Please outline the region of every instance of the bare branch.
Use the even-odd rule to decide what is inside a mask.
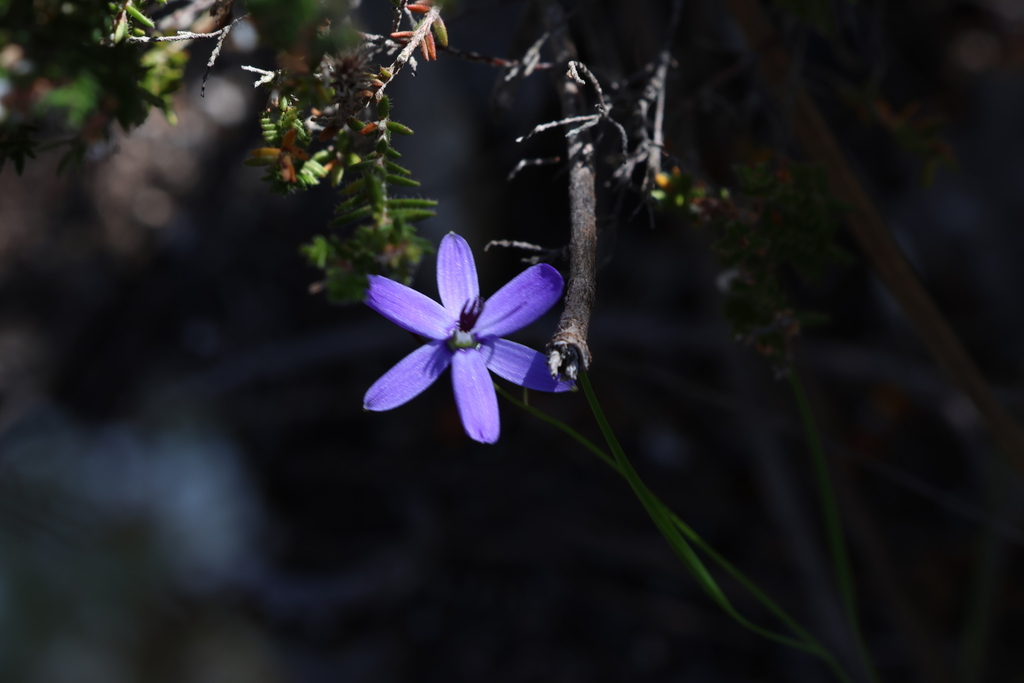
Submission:
[[[564,125],[573,124],[583,122],[588,122],[592,125],[598,122],[602,116],[598,114],[583,116],[575,116],[560,120],[537,125],[527,134],[516,139],[516,143],[520,143],[537,133]],[[577,134],[580,129],[573,129],[566,136]]]
[[[549,62],[542,62],[538,60],[528,61],[528,56],[520,60],[501,58],[482,54],[474,51],[439,45],[437,50],[464,60],[507,69],[510,71],[502,77],[506,81],[514,77],[521,72],[524,77],[529,75],[534,71],[551,69],[554,65]]]
[[[387,86],[411,58],[413,53],[424,40],[432,29],[432,25],[439,17],[440,10],[436,7],[432,7],[424,16],[393,63],[388,68],[391,74],[391,78],[378,88],[374,96],[377,103],[381,100]]]
[[[491,246],[499,246],[505,248],[515,248],[529,251],[540,252],[546,251],[545,248],[535,244],[522,241],[512,240],[491,240],[484,246],[484,252],[488,251]]]
[[[547,345],[547,362],[552,375],[575,379],[580,371],[589,369],[592,358],[587,342],[591,313],[596,295],[596,247],[597,243],[594,147],[589,131],[576,129],[568,134],[569,188],[571,232],[570,243],[570,269],[564,309],[556,332]],[[576,61],[576,49],[569,35],[564,12],[557,2],[550,0],[542,8],[556,62],[567,65]],[[556,85],[566,120],[580,117],[584,106],[577,67],[574,78],[558,78]]]
[[[390,32],[391,33],[397,32],[401,26],[401,21],[408,2],[408,0],[400,0],[393,10],[392,25]]]
[[[544,123],[534,127],[529,133],[516,139],[518,144],[538,133],[560,126],[578,123],[584,124],[567,132],[566,137],[572,138],[587,130],[603,120],[610,122],[615,126],[620,134],[622,143],[622,152],[625,156],[628,151],[628,137],[624,127],[610,116],[610,108],[607,104],[602,90],[598,81],[586,66],[579,62],[573,61],[568,64],[567,76],[580,85],[585,85],[588,81],[593,85],[599,101],[595,108],[599,111],[596,114],[570,117],[556,121]],[[588,79],[584,80],[579,74],[581,70]]]
[[[225,41],[231,30],[240,20],[244,19],[247,15],[237,18],[219,30],[219,36],[215,47],[207,63],[202,81],[201,90],[201,97],[205,98],[205,89],[209,76],[216,61],[219,56]]]
[[[664,117],[668,68],[672,61],[671,50],[672,41],[680,23],[684,0],[674,0],[669,27],[665,42],[659,56],[658,65],[653,76],[644,93],[643,102],[649,102],[653,93],[655,104],[655,113],[652,129],[652,138],[648,147],[647,166],[644,182],[644,189],[648,188],[661,169],[661,157],[664,144]],[[643,118],[646,120],[646,111]]]
[[[625,160],[613,174],[613,178],[623,183],[629,180],[638,164],[646,163],[647,168],[641,189],[644,193],[649,189],[655,177],[661,170],[661,163],[664,147],[664,118],[668,69],[672,62],[671,48],[673,39],[681,19],[684,0],[674,0],[668,30],[650,80],[646,86],[637,104],[636,112],[641,122],[640,130],[641,140],[632,154],[627,156]],[[652,104],[654,108],[654,119],[648,132],[648,120]]]
[[[280,71],[269,71],[246,65],[242,65],[240,68],[245,71],[247,71],[261,75],[261,78],[254,82],[254,89],[270,83],[279,75]]]
[[[177,42],[201,39],[207,39],[218,38],[222,41],[221,35],[225,36],[236,22],[246,17],[242,16],[220,29],[207,33],[196,33],[188,31],[178,31],[174,36],[127,36],[125,40],[130,43],[138,43]]]
[[[524,51],[519,61],[511,62],[505,67],[502,76],[495,84],[491,99],[492,105],[496,113],[508,110],[520,83],[537,69],[541,68],[540,54],[542,46],[546,43],[549,37],[549,32],[544,32]],[[525,16],[523,25],[519,27],[519,32],[526,32],[535,30],[537,21],[536,12],[528,11]]]
[[[562,159],[559,155],[554,157],[527,159],[520,160],[507,177],[508,182],[514,179],[516,175],[526,167],[530,167],[548,165],[559,163]]]

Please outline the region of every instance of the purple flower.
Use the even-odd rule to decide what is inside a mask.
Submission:
[[[496,393],[488,370],[515,384],[540,391],[559,392],[572,389],[572,383],[552,379],[542,354],[523,345],[499,338],[524,327],[543,315],[561,296],[564,280],[554,268],[546,264],[535,265],[522,272],[486,300],[481,299],[473,255],[466,241],[454,233],[448,233],[441,242],[437,259],[437,278],[441,304],[410,288],[384,277],[371,275],[365,301],[371,308],[399,326],[430,340],[394,366],[371,386],[364,397],[364,409],[376,411],[388,410],[402,405],[421,393],[450,365],[455,399],[464,428],[471,439],[492,444],[499,438],[500,426]]]

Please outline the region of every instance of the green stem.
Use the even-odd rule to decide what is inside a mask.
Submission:
[[[846,683],[850,680],[833,655],[787,613],[733,565],[715,551],[646,487],[631,465],[613,433],[593,392],[586,373],[581,373],[580,382],[592,410],[614,456],[614,458],[566,424],[517,399],[500,387],[496,387],[498,393],[515,405],[564,432],[602,460],[608,466],[626,479],[654,522],[684,565],[705,591],[726,613],[743,626],[766,638],[815,655],[826,663],[840,681]],[[756,625],[738,613],[694,551],[687,539],[705,553],[800,638],[795,639]]]
[[[568,425],[527,404],[525,400],[521,401],[495,383],[495,390],[507,400],[530,414],[562,431],[598,457],[607,465],[620,474],[622,473],[614,459],[585,437]]]
[[[837,580],[849,627],[855,640],[860,660],[869,680],[875,683],[879,680],[864,641],[857,611],[855,588],[851,563],[844,536],[838,502],[818,429],[802,384],[794,371],[790,371],[789,378],[811,453],[818,487],[825,530]]]

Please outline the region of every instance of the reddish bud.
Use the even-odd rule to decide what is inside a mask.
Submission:
[[[251,156],[255,158],[262,158],[275,157],[279,155],[281,151],[279,148],[273,148],[265,147],[263,148],[259,148],[251,152]]]
[[[433,60],[437,60],[437,55],[436,46],[434,38],[432,34],[428,32],[425,36],[423,43],[425,43],[427,47],[427,51],[429,55],[429,59]]]
[[[280,171],[282,180],[286,182],[293,183],[298,182],[293,163],[289,154],[285,153],[280,156],[279,161]]]

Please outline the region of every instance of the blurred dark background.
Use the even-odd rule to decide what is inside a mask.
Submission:
[[[688,576],[624,483],[570,438],[502,402],[502,440],[495,447],[473,443],[462,432],[446,375],[422,397],[389,413],[365,413],[360,399],[373,381],[417,345],[412,337],[363,307],[334,307],[307,290],[318,277],[297,247],[324,229],[337,198],[327,186],[288,197],[273,196],[243,160],[260,143],[257,115],[268,97],[239,66],[273,67],[244,24],[229,39],[201,99],[198,87],[211,46],[197,45],[173,128],[155,111],[143,127],[92,150],[83,171],[56,176],[57,153],[42,156],[19,177],[9,164],[0,175],[0,668],[2,680],[47,683],[486,681],[825,681],[831,674],[812,657],[757,637],[721,613]],[[1021,481],[1000,460],[969,402],[939,372],[888,293],[841,233],[855,259],[812,285],[793,284],[798,301],[831,317],[798,341],[795,358],[834,457],[868,645],[884,681],[1024,681],[1024,583]],[[704,537],[844,658],[851,655],[826,556],[807,450],[787,387],[752,349],[735,343],[722,316],[712,236],[669,214],[651,214],[637,193],[605,184],[613,167],[600,157],[601,271],[592,331],[593,383],[625,448],[650,486]],[[1024,269],[1024,6],[1012,0],[836,3],[838,32],[828,41],[782,12],[774,15],[799,68],[793,74],[813,93],[913,265],[1006,404],[1021,418]],[[523,268],[516,252],[482,248],[491,239],[521,239],[557,249],[568,241],[567,177],[560,165],[529,168],[506,180],[519,159],[564,155],[564,138],[555,130],[515,144],[532,126],[561,117],[549,71],[524,81],[510,110],[497,118],[489,100],[498,70],[443,55],[393,85],[392,115],[418,132],[395,143],[440,212],[421,229],[435,244],[451,229],[473,245],[486,294]],[[665,126],[669,154],[684,170],[723,184],[745,148],[760,143],[799,158],[786,136],[786,107],[758,83],[756,62],[725,9],[712,0],[689,0],[674,41]],[[618,3],[609,0],[569,6],[581,53],[618,103],[642,86],[667,28],[670,2]],[[922,159],[902,149],[892,133],[840,95],[869,83],[896,113],[911,104],[948,122],[941,133],[959,162],[922,185]],[[465,0],[447,19],[453,46],[507,56],[526,5]],[[534,396],[534,404],[599,441],[583,397]],[[777,625],[756,602],[723,577],[738,610],[759,624]],[[555,310],[516,338],[540,349],[555,326]],[[389,14],[366,0],[366,30],[384,32]],[[422,266],[416,286],[435,295],[432,257]]]

